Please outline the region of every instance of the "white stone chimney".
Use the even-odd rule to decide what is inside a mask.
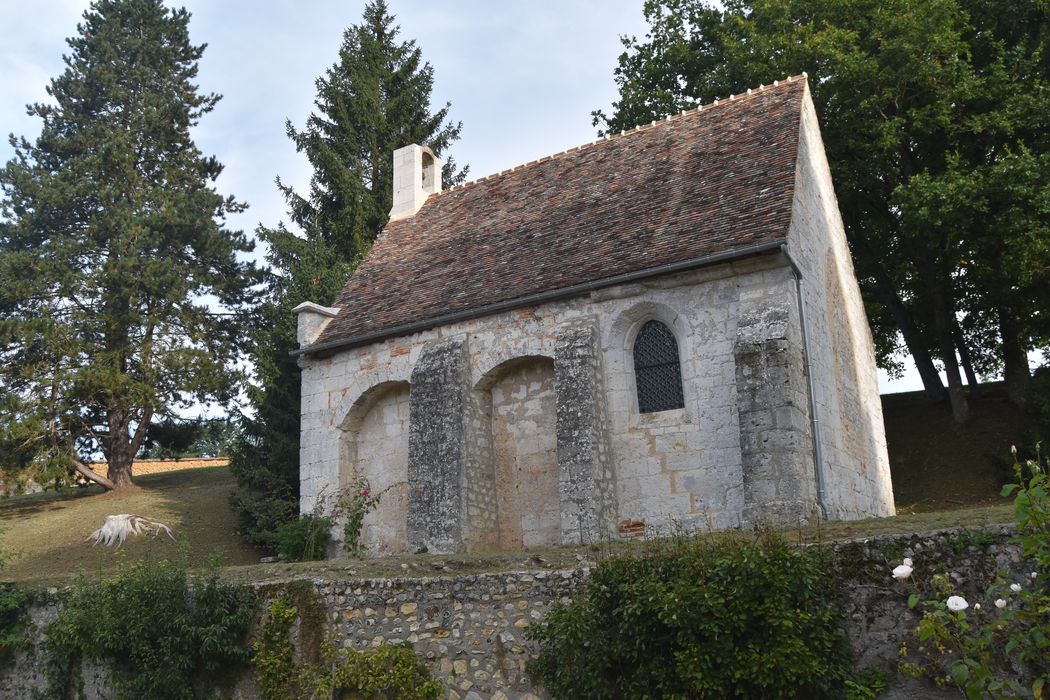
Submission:
[[[339,315],[340,308],[325,307],[312,302],[303,302],[292,310],[297,316],[297,340],[300,348],[306,347],[314,342],[332,319]]]
[[[390,213],[390,222],[414,216],[429,196],[442,191],[442,163],[428,147],[412,144],[393,151],[393,204]]]

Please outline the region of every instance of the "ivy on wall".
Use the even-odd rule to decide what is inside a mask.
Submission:
[[[303,636],[301,626],[310,624],[309,609],[315,606],[305,600],[306,614],[300,615],[299,608],[286,597],[277,597],[270,602],[257,640],[253,646],[254,653],[253,666],[265,700],[290,700],[338,697],[340,693],[353,693],[352,697],[387,697],[405,700],[435,700],[443,696],[444,691],[440,683],[432,678],[409,644],[382,646],[365,651],[339,648],[328,639],[320,644],[320,659],[316,662],[297,659],[292,638],[295,625],[300,624],[299,637]]]
[[[47,659],[47,698],[65,698],[81,688],[81,660],[94,658],[108,668],[108,678],[117,699],[180,700],[197,697],[195,688],[220,686],[222,680],[233,678],[229,668],[247,663],[251,652],[245,640],[255,611],[255,593],[250,587],[223,584],[214,573],[202,581],[191,580],[181,563],[146,560],[122,568],[114,578],[97,583],[79,580],[70,593],[57,620],[47,627],[43,646]]]

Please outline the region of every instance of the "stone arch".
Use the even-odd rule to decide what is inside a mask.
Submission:
[[[612,381],[621,384],[610,388],[623,391],[631,397],[634,415],[638,415],[638,404],[633,355],[634,344],[638,334],[646,323],[653,320],[658,321],[670,329],[677,343],[682,376],[683,388],[688,408],[691,393],[687,378],[693,374],[687,366],[694,361],[691,349],[691,335],[689,323],[685,317],[666,304],[652,301],[641,301],[624,310],[611,325],[606,336],[607,359],[609,363],[609,375]]]
[[[403,363],[378,366],[368,371],[358,374],[349,385],[341,391],[331,414],[333,423],[336,427],[345,430],[346,421],[351,419],[351,414],[363,400],[367,401],[366,395],[385,384],[401,382],[410,383],[412,367],[407,361]]]
[[[376,510],[366,515],[362,532],[362,542],[369,553],[388,554],[405,552],[407,544],[407,480],[410,383],[402,380],[380,382],[360,394],[340,423],[341,436],[339,489],[354,485],[359,478],[366,479],[373,493],[383,493]]]
[[[557,419],[554,359],[544,354],[513,357],[487,370],[474,387],[482,426],[483,458],[478,460],[480,469],[488,470],[494,491],[492,502],[493,514],[487,539],[502,549],[559,545],[560,541],[560,499],[557,448]]]
[[[528,335],[523,335],[516,338],[506,340],[480,353],[474,361],[471,373],[474,386],[479,389],[486,389],[509,363],[514,363],[530,358],[546,357],[553,361],[554,357],[554,339],[545,337]]]

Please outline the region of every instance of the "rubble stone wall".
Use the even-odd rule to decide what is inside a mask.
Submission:
[[[525,634],[557,602],[567,602],[582,590],[592,564],[585,562],[579,569],[515,571],[511,572],[376,579],[344,578],[304,578],[257,584],[262,600],[282,595],[295,580],[313,587],[325,609],[328,633],[341,647],[365,649],[398,642],[410,643],[427,667],[447,688],[447,698],[465,700],[547,698],[546,694],[532,683],[525,669],[538,650]],[[971,604],[981,603],[981,616],[999,614],[986,592],[999,570],[1005,572],[1008,580],[1031,586],[1017,546],[1011,543],[1012,526],[994,526],[977,530],[955,529],[923,534],[885,536],[835,544],[842,563],[844,619],[856,670],[874,667],[883,670],[891,681],[883,700],[954,698],[958,693],[897,675],[901,643],[912,643],[922,609],[908,609],[908,595],[937,574],[947,574],[955,590]],[[38,646],[0,667],[0,700],[31,698],[33,688],[42,688],[43,655]],[[38,644],[46,624],[56,617],[64,592],[54,590],[32,611]],[[86,697],[100,697],[105,675],[95,664],[84,668]],[[908,581],[893,581],[890,572],[905,556],[913,559],[915,571]],[[245,674],[237,685],[234,698],[260,697],[250,675]]]

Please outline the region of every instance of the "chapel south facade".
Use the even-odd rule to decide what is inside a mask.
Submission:
[[[894,508],[871,335],[855,277],[806,80],[802,75],[444,191],[437,157],[423,146],[408,146],[394,153],[394,203],[391,221],[331,307],[308,303],[298,307],[302,398],[301,511],[310,513],[318,498],[365,477],[374,491],[388,489],[365,522],[363,543],[371,553],[450,552],[554,546],[686,529],[709,529],[891,515]]]

